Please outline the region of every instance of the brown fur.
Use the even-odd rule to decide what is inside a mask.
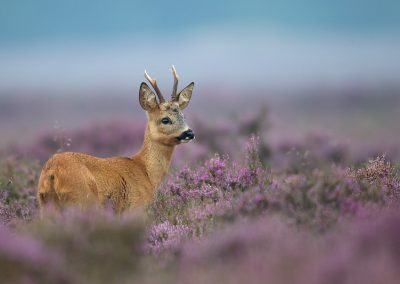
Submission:
[[[140,92],[140,101],[142,106],[147,112],[148,121],[145,132],[143,145],[139,152],[130,158],[126,157],[99,158],[80,153],[67,152],[54,155],[46,162],[40,176],[37,194],[42,214],[47,205],[52,205],[57,208],[61,208],[67,205],[74,205],[84,208],[92,206],[111,206],[117,212],[145,205],[153,200],[155,190],[159,185],[169,169],[175,146],[181,143],[176,138],[184,131],[189,129],[180,110],[186,106],[188,102],[183,95],[180,100],[184,100],[184,106],[178,101],[157,103],[153,92],[146,89],[147,85],[143,83]],[[165,117],[170,118],[172,124],[164,125],[159,121]],[[180,94],[187,92],[187,87]],[[191,83],[190,96],[193,85]]]

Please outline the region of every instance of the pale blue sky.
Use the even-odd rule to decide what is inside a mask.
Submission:
[[[2,0],[0,12],[0,39],[2,43],[38,41],[65,38],[72,40],[79,39],[111,38],[119,36],[138,35],[145,33],[166,34],[176,34],[200,28],[224,25],[256,25],[260,27],[272,27],[305,33],[315,31],[341,33],[359,33],[399,31],[400,23],[400,1],[394,0],[350,0],[290,1],[280,0],[214,1],[210,0],[196,1],[181,1],[177,0],[161,1],[97,0],[12,0]]]
[[[323,82],[334,84],[361,81],[373,82],[398,81],[400,77],[400,39],[400,1],[343,0],[329,1],[263,1],[259,0],[237,1],[130,1],[92,0],[88,1],[20,0],[7,1],[1,0],[0,16],[0,90],[35,88],[56,88],[64,90],[101,87],[105,85],[129,88],[133,81],[141,80],[143,68],[147,68],[163,81],[169,65],[174,64],[191,77],[203,82],[218,81],[233,84],[287,85],[312,84]]]

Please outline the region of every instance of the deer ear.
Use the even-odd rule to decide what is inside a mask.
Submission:
[[[158,105],[155,94],[152,91],[147,84],[143,82],[140,87],[139,94],[139,101],[142,108],[147,111],[150,111],[156,108]]]
[[[179,93],[177,97],[178,98],[177,100],[179,104],[179,108],[182,109],[186,108],[189,103],[190,100],[192,95],[194,84],[194,82],[192,82]]]

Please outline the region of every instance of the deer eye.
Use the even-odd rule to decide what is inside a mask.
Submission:
[[[166,117],[165,117],[161,119],[161,123],[164,124],[172,124],[172,122],[170,118]]]

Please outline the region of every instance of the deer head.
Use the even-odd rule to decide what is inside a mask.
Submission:
[[[181,91],[177,93],[178,82],[179,78],[177,74],[174,65],[171,70],[174,78],[173,91],[172,90],[171,100],[166,101],[158,88],[156,80],[151,78],[145,70],[145,77],[154,89],[155,94],[145,82],[141,84],[139,92],[139,100],[141,107],[147,112],[148,122],[147,131],[151,140],[165,145],[174,146],[181,143],[187,143],[196,137],[185,121],[182,111],[189,103],[193,91],[194,83],[192,82]],[[158,98],[157,102],[156,94]]]

